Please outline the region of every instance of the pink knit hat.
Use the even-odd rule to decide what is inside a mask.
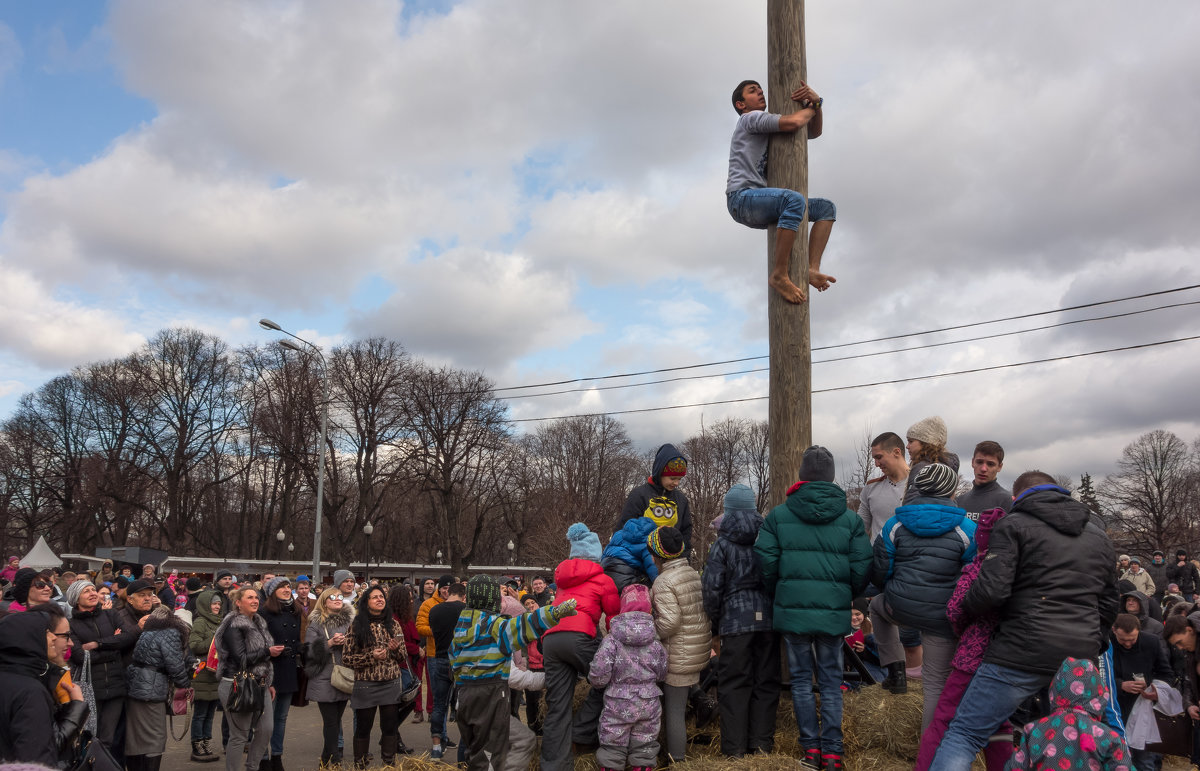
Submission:
[[[650,613],[652,609],[650,599],[649,588],[641,584],[631,584],[622,591],[621,598],[621,613],[638,611],[643,612]]]

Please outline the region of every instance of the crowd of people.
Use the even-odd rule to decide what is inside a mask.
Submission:
[[[1005,450],[992,440],[974,446],[969,487],[960,490],[959,458],[948,450],[946,424],[935,416],[873,440],[870,453],[883,475],[865,485],[857,512],[849,509],[828,449],[810,447],[784,502],[763,515],[749,486],[736,484],[726,493],[713,546],[705,557],[692,553],[692,513],[682,487],[688,460],[670,443],[658,449],[647,481],[631,491],[607,544],[582,522],[566,529],[569,557],[525,588],[520,579],[429,577],[416,584],[359,584],[350,570],[337,570],[329,587],[272,573],[239,583],[228,569],[178,585],[147,565],[138,579],[107,564],[94,575],[54,575],[11,563],[0,577],[8,582],[0,622],[0,760],[56,764],[73,761],[83,729],[131,771],[160,768],[175,689],[194,688],[190,739],[194,763],[225,761],[226,769],[282,769],[290,707],[316,702],[322,724],[321,763],[373,764],[371,737],[378,717],[380,762],[388,764],[413,751],[399,736],[403,721],[428,722],[430,758],[457,761],[476,771],[527,768],[535,752],[546,771],[573,769],[576,754],[593,752],[601,769],[647,769],[688,756],[687,715],[714,711],[709,689],[716,687],[721,753],[730,758],[774,751],[784,656],[804,768],[843,769],[842,692],[875,685],[891,694],[907,693],[910,677],[920,675],[924,697],[917,771],[965,771],[981,750],[989,767],[1158,771],[1162,762],[1147,725],[1157,712],[1200,718],[1196,639],[1200,636],[1200,569],[1182,548],[1167,565],[1164,552],[1120,558],[1096,516],[1044,471],[1026,471],[1007,490],[999,484]],[[348,754],[342,729],[347,705],[354,713]],[[451,742],[447,720],[457,720],[460,743]]]

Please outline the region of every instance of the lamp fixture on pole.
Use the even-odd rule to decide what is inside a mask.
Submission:
[[[369,586],[370,580],[370,538],[374,529],[372,524],[368,521],[363,528],[363,532],[366,537],[366,581]]]
[[[302,343],[320,359],[322,367],[322,401],[321,432],[317,475],[316,510],[314,528],[313,561],[313,580],[320,583],[322,575],[320,563],[321,533],[322,528],[326,446],[328,438],[328,417],[330,397],[330,385],[328,365],[319,346],[288,331],[269,319],[264,318],[259,321],[260,327],[270,331],[280,332]],[[280,340],[279,344],[285,348],[304,353],[304,349],[289,340]]]

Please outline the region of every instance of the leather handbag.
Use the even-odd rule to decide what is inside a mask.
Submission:
[[[414,702],[419,694],[421,686],[420,679],[416,676],[412,669],[411,662],[407,653],[405,645],[402,643],[400,650],[402,651],[405,665],[406,668],[404,672],[408,677],[409,683],[403,688],[399,704],[401,707],[406,706]]]
[[[168,714],[174,716],[188,716],[194,700],[194,689],[190,687],[176,687],[172,685],[170,688],[170,693],[167,708]]]
[[[1192,749],[1193,725],[1190,716],[1185,712],[1175,716],[1168,716],[1161,713],[1157,710],[1153,710],[1161,738],[1159,743],[1147,744],[1144,751],[1170,755],[1181,756],[1185,758],[1189,757]]]
[[[231,689],[226,707],[229,711],[237,713],[250,713],[261,712],[265,705],[265,690],[262,682],[247,669],[243,668],[233,676]]]
[[[338,663],[336,659],[332,669],[330,681],[333,687],[343,693],[350,694],[353,692],[355,676],[354,670],[349,667]],[[323,631],[328,641],[330,637],[328,630],[323,628]]]
[[[123,765],[116,761],[107,747],[89,732],[84,730],[76,740],[74,746],[75,750],[74,763],[71,767],[71,771],[123,771]]]

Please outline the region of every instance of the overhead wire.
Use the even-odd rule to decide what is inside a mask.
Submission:
[[[975,322],[961,324],[921,331],[904,333],[856,341],[813,347],[811,351],[829,350],[957,330],[1053,314],[1187,291],[1200,288],[1200,283],[1185,286],[1070,306]],[[723,360],[633,372],[602,375],[495,388],[493,392],[520,390],[656,374],[767,359],[767,354]]]
[[[939,373],[812,390],[813,394],[843,391],[928,380],[1035,365],[1086,357],[1155,347],[1192,341],[1200,339],[1200,334],[1180,338],[1039,359]],[[575,418],[608,416],[643,413],[768,400],[769,395],[686,404],[566,415],[516,419],[508,421],[514,423],[523,423]]]
[[[1024,329],[948,341],[944,341],[900,348],[815,360],[813,364],[829,363],[901,353],[1012,336],[1077,324],[1114,319],[1192,305],[1200,305],[1200,300],[1196,300],[1083,319],[1076,319]],[[500,395],[496,398],[508,400],[525,399],[574,393],[615,390],[684,381],[725,377],[769,371],[769,367],[754,368],[724,372],[668,378],[640,382],[606,386],[590,386],[529,394],[506,396]]]

